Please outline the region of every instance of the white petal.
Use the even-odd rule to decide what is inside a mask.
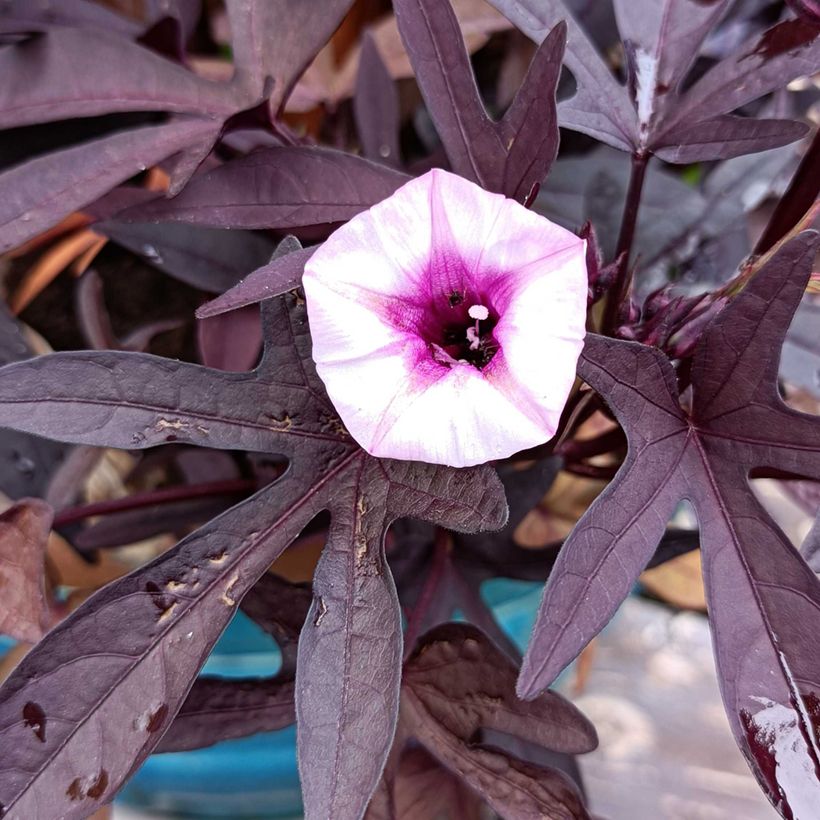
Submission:
[[[344,293],[355,294],[361,289],[381,294],[412,295],[418,291],[419,283],[426,276],[431,246],[431,223],[429,186],[424,177],[408,182],[392,196],[355,217],[330,236],[306,263],[303,281],[308,283],[313,279],[318,279]]]
[[[457,467],[465,467],[508,456],[520,450],[546,441],[549,437],[541,426],[519,409],[511,399],[494,388],[475,367],[465,364],[446,371],[444,376],[421,390],[396,413],[392,424],[381,430],[382,437],[372,442],[368,449],[372,454],[386,457],[425,461]]]
[[[532,413],[537,415],[555,431],[562,410],[575,378],[576,363],[582,349],[585,332],[587,285],[584,243],[577,239],[575,247],[524,271],[528,284],[514,296],[494,332],[503,349],[510,375],[520,393],[522,401],[527,399]]]
[[[364,294],[341,295],[335,287],[329,287],[325,281],[307,277],[303,282],[307,300],[313,347],[312,356],[317,365],[330,362],[345,361],[375,354],[397,342],[403,342],[405,335],[385,319],[377,296],[369,297]]]

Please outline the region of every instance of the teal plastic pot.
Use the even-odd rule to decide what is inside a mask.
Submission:
[[[148,811],[195,817],[250,818],[284,819],[302,817],[302,807],[295,748],[296,739],[295,726],[283,730],[225,742],[200,750],[151,756],[129,782],[118,798],[118,802]],[[275,674],[280,664],[280,654],[272,639],[239,611],[216,645],[203,671],[226,677],[266,676]],[[509,637],[523,650],[533,625],[542,589],[542,584],[495,579],[484,584],[480,592]]]

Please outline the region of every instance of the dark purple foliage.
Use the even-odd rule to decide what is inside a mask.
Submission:
[[[299,285],[306,262],[314,252],[314,248],[303,248],[294,237],[289,236],[282,241],[270,261],[252,272],[246,277],[215,299],[202,306],[196,313],[199,318],[207,318],[248,306],[282,294]]]
[[[272,574],[265,574],[251,589],[240,604],[240,608],[276,640],[282,653],[282,666],[273,678],[229,680],[217,677],[199,677],[156,751],[179,751],[207,746],[222,740],[250,735],[262,731],[272,731],[293,723],[295,719],[295,693],[296,645],[312,599],[309,586],[292,584]]]
[[[803,291],[817,247],[816,233],[799,236],[779,250],[701,336],[692,364],[690,408],[681,407],[674,370],[664,355],[652,348],[590,335],[579,366],[579,374],[604,397],[626,432],[630,452],[619,473],[578,524],[562,550],[549,579],[535,631],[522,668],[518,692],[529,698],[548,685],[610,618],[650,558],[678,501],[685,498],[694,504],[700,525],[705,579],[723,697],[738,742],[773,803],[790,817],[789,767],[802,765],[804,754],[818,767],[820,668],[809,637],[820,627],[820,582],[752,494],[748,483],[750,472],[759,466],[820,480],[820,421],[787,408],[777,393],[779,350]],[[766,711],[780,709],[791,717],[767,743],[759,740],[770,732]],[[786,733],[790,725],[805,741],[788,757],[777,734]]]
[[[12,750],[0,768],[0,793],[6,806],[25,816],[29,800],[41,804],[40,788],[48,779],[49,813],[81,816],[92,799],[106,798],[152,750],[188,694],[193,678],[239,602],[277,556],[321,510],[329,508],[333,516],[328,546],[314,579],[314,597],[300,649],[297,683],[307,718],[299,722],[300,747],[306,803],[320,815],[336,816],[337,800],[352,801],[351,813],[363,812],[385,761],[397,714],[401,653],[399,603],[382,553],[384,532],[394,518],[411,514],[457,529],[498,527],[507,515],[500,485],[490,468],[461,470],[374,460],[360,451],[341,426],[312,367],[303,299],[293,294],[284,301],[267,302],[267,354],[253,373],[234,374],[133,353],[55,354],[5,369],[3,381],[12,389],[3,405],[17,428],[73,443],[142,448],[169,441],[282,453],[294,460],[283,478],[217,518],[140,571],[106,587],[45,638],[7,681],[0,707],[0,732]],[[88,744],[90,734],[119,739],[104,767],[106,787],[96,798],[86,790],[79,797],[70,793],[65,772],[74,771],[73,750]],[[33,748],[17,719],[19,698],[35,699],[44,713],[58,718],[52,742]],[[370,640],[385,642],[378,664],[358,662],[357,653],[370,653]],[[60,704],[65,692],[80,687],[83,693],[67,715]],[[382,692],[364,715],[354,682],[365,692]],[[37,779],[19,775],[24,761],[39,771]],[[112,649],[109,663],[96,652],[102,640]],[[21,425],[17,410],[29,401],[28,423]],[[103,768],[80,777],[82,783],[98,781]],[[125,703],[144,705],[136,719]],[[349,741],[361,754],[340,753]],[[363,598],[371,603],[363,611],[355,604]]]
[[[441,137],[453,170],[487,188],[523,202],[527,200],[546,175],[558,151],[558,124],[555,107],[555,89],[560,71],[566,37],[566,27],[560,22],[539,47],[522,86],[502,119],[496,123],[488,117],[478,92],[463,43],[457,19],[448,2],[432,0],[397,0],[394,4],[400,30],[426,102]]]
[[[732,3],[728,0],[490,0],[535,46],[488,11],[440,0],[383,3],[226,0],[224,20],[199,0],[145,0],[139,21],[90,0],[0,1],[0,254],[9,293],[81,232],[94,231],[95,257],[68,260],[80,277],[43,286],[20,320],[0,310],[0,490],[13,503],[0,514],[0,632],[36,645],[0,687],[0,818],[82,818],[108,803],[149,754],[192,749],[297,723],[299,768],[308,820],[412,817],[589,819],[575,756],[596,747],[595,730],[574,706],[546,688],[612,617],[642,571],[700,546],[723,702],[737,742],[766,794],[784,818],[808,817],[820,768],[819,523],[797,551],[752,494],[751,478],[774,477],[814,516],[820,477],[820,422],[782,399],[816,410],[820,390],[819,297],[805,292],[815,254],[820,145],[817,135],[795,151],[817,93],[802,81],[820,68],[817,2]],[[497,464],[464,469],[372,458],[348,435],[314,368],[301,276],[319,241],[426,169],[441,166],[521,203],[588,240],[589,332],[572,393],[555,439]],[[138,569],[104,586],[59,622],[46,546],[53,528],[88,569],[118,546],[169,534],[182,540]],[[270,679],[197,676],[217,639],[240,608],[282,649],[282,668]],[[547,583],[524,661],[480,592],[494,577]],[[561,471],[604,488],[573,526],[529,549],[518,540],[529,515],[557,518],[547,494]],[[115,498],[86,495],[107,447],[129,451],[134,459]],[[320,542],[322,555],[297,584],[271,573],[271,563]],[[697,511],[698,531],[670,528],[668,521],[684,499]],[[58,352],[35,356],[47,348],[25,326],[33,325]],[[771,217],[758,205],[777,193]]]
[[[615,0],[616,17],[625,52],[628,85],[620,86],[562,0],[489,0],[534,41],[541,42],[550,28],[563,18],[570,25],[566,63],[577,83],[577,93],[559,106],[559,124],[588,134],[617,148],[639,154],[653,153],[670,162],[723,159],[792,142],[807,132],[804,125],[795,122],[728,116],[740,107],[780,87],[794,77],[809,75],[816,69],[820,53],[816,27],[804,21],[783,21],[709,70],[699,81],[689,88],[681,87],[704,41],[729,6],[729,0],[639,0]]]
[[[0,490],[11,499],[18,499],[29,496],[45,496],[50,477],[64,455],[65,448],[61,445],[12,430],[4,429],[0,431]],[[3,365],[29,358],[34,354],[20,326],[9,313],[5,305],[0,310],[0,361]]]
[[[327,0],[321,4],[305,3],[300,0],[233,0],[227,3],[233,35],[233,47],[237,74],[236,81],[252,88],[260,96],[266,92],[269,96],[268,105],[272,114],[276,113],[291,91],[293,85],[310,61],[333,33],[352,4],[352,0]],[[269,47],[273,40],[279,47]]]
[[[235,285],[249,271],[267,262],[276,248],[275,243],[268,237],[247,231],[224,231],[192,226],[182,223],[125,223],[111,220],[96,224],[95,229],[123,247],[139,255],[159,270],[192,286],[213,293],[221,293]]]
[[[400,165],[399,129],[400,124],[399,101],[397,90],[371,36],[367,35],[363,41],[354,102],[354,112],[364,155],[369,159],[394,166]]]
[[[211,123],[196,119],[178,118],[162,125],[146,126],[126,132],[121,132],[28,161],[0,175],[0,190],[4,191],[0,208],[0,252],[17,246],[146,168],[181,150],[195,141],[212,136],[214,127]]]
[[[551,817],[589,819],[576,788],[569,778],[557,770],[524,761],[482,740],[482,733],[497,730],[557,752],[578,753],[592,750],[598,743],[593,727],[574,707],[557,694],[547,692],[531,702],[519,701],[514,694],[516,667],[481,631],[469,625],[446,624],[427,634],[405,666],[401,691],[401,709],[397,735],[381,788],[374,799],[374,808],[393,802],[402,753],[410,739],[420,743],[443,768],[455,773],[496,811],[510,817]]]

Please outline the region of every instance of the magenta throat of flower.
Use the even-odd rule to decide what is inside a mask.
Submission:
[[[446,367],[452,367],[459,363],[467,363],[478,369],[486,367],[500,348],[493,333],[500,317],[488,297],[466,290],[437,294],[431,301],[418,328],[419,333],[427,344],[435,361]]]

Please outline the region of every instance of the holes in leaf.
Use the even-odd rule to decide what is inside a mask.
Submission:
[[[317,605],[316,612],[313,623],[315,627],[321,626],[320,625],[327,612],[327,606],[323,598],[320,595],[317,600]]]
[[[87,796],[97,800],[102,797],[108,785],[109,780],[107,771],[103,768],[99,775],[87,792]]]
[[[41,742],[45,742],[46,720],[45,712],[39,704],[30,701],[25,704],[23,711],[24,724],[32,729],[35,735]]]
[[[153,605],[162,613],[165,613],[169,608],[173,606],[175,602],[172,596],[164,593],[158,584],[152,581],[148,581],[145,586],[145,590],[150,594]]]
[[[88,778],[75,778],[69,785],[66,791],[67,796],[73,801],[81,801],[87,797],[98,800],[104,795],[109,783],[109,776],[107,770],[101,769],[99,773],[96,777]]]

